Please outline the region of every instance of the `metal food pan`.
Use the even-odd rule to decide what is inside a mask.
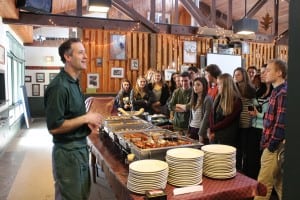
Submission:
[[[118,120],[105,120],[103,124],[106,128],[107,127],[119,126],[124,125],[122,126],[127,125],[135,125],[141,123],[147,123],[146,121],[139,119],[120,119]]]
[[[170,149],[181,147],[185,147],[200,148],[201,144],[197,141],[187,137],[183,136],[179,136],[177,133],[163,129],[160,130],[150,131],[149,130],[139,131],[139,133],[143,133],[147,137],[151,138],[151,134],[162,134],[158,137],[162,137],[165,139],[170,141],[179,139],[181,140],[190,142],[192,144],[184,144],[172,146],[162,147],[151,148],[143,149],[138,147],[128,139],[125,139],[123,135],[127,133],[126,132],[122,133],[117,133],[118,141],[119,139],[119,144],[123,146],[123,148],[128,149],[130,149],[131,153],[135,154],[136,158],[136,159],[140,160],[141,159],[154,159],[165,160],[166,151]],[[129,133],[133,133],[135,132],[131,132]]]
[[[109,132],[112,132],[117,133],[115,132],[131,131],[138,130],[151,129],[156,126],[149,123],[145,123],[141,122],[143,123],[133,124],[128,124],[118,125],[108,126],[107,129]]]
[[[107,121],[121,120],[132,119],[134,118],[131,116],[110,116],[105,119]]]
[[[139,160],[144,159],[154,159],[165,160],[166,152],[170,149],[182,147],[187,147],[200,149],[201,145],[200,143],[196,141],[189,138],[185,138],[181,137],[181,139],[193,141],[191,142],[193,143],[189,144],[179,145],[175,146],[161,147],[157,148],[141,149],[136,146],[133,144],[130,145],[131,153],[135,154],[136,158],[137,159]]]

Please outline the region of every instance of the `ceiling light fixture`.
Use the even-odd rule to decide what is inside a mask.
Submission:
[[[88,0],[88,5],[87,7],[88,11],[93,12],[103,12],[107,13],[108,11],[111,6],[112,2],[111,0]]]
[[[233,23],[233,32],[238,34],[245,35],[253,34],[257,32],[258,30],[258,21],[255,19],[253,19],[247,18],[247,0],[245,0],[245,17],[242,19],[238,20]]]

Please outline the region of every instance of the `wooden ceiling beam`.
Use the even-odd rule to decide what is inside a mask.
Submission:
[[[190,14],[196,21],[200,26],[205,26],[212,27],[213,25],[209,18],[205,16],[201,9],[197,8],[193,2],[189,0],[180,0],[182,4]]]
[[[9,19],[3,18],[3,24],[27,25],[34,26],[51,26],[72,27],[85,28],[113,30],[130,31],[133,29],[137,28],[137,24],[141,22],[137,21],[122,20],[112,19],[105,19],[85,17],[71,16],[60,15],[46,14],[36,14],[25,12],[20,12],[20,19]],[[197,33],[197,27],[167,24],[156,24],[156,28],[161,33],[167,33],[187,35],[193,35]],[[149,29],[143,26],[139,26],[139,29],[135,31],[150,32]]]
[[[269,0],[258,0],[252,8],[250,9],[249,10],[246,15],[248,18],[252,18],[267,2]]]
[[[120,30],[129,31],[137,27],[138,21],[120,20],[114,19],[110,19],[94,18],[88,17],[68,16],[64,15],[42,14],[37,14],[25,12],[19,12],[19,20],[13,19],[8,19],[4,18],[2,23],[9,24],[16,24],[37,25],[42,26],[40,25],[52,26],[73,27],[86,28],[103,29]],[[145,26],[139,26],[139,31],[149,31]]]
[[[0,0],[0,16],[3,18],[18,19],[19,15],[19,9],[16,8],[15,0]]]
[[[274,21],[275,19],[274,26],[274,36],[277,36],[278,34],[278,30],[279,14],[279,2],[276,0],[274,0]]]
[[[224,13],[223,13],[220,11],[216,9],[216,24],[221,27],[224,28],[228,27],[227,26],[227,20],[228,16]],[[199,5],[200,10],[204,13],[208,13],[206,14],[211,15],[211,7],[208,5],[202,2],[200,2],[200,7]]]
[[[112,5],[132,19],[140,22],[143,26],[147,27],[150,31],[155,33],[159,32],[159,30],[154,23],[153,23],[148,20],[147,19],[132,8],[127,5],[123,0],[112,0]]]

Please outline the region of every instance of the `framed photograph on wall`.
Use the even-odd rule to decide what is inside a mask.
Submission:
[[[138,70],[139,66],[139,62],[138,59],[131,59],[130,66],[132,71],[133,70]]]
[[[5,64],[5,49],[1,44],[0,47],[0,64]]]
[[[166,82],[167,81],[170,81],[171,79],[172,74],[176,72],[176,69],[165,69],[164,73],[165,77]]]
[[[103,58],[98,57],[100,58],[96,58],[96,66],[98,67],[102,67],[103,60],[101,59]]]
[[[87,76],[87,88],[99,88],[99,74],[95,73],[88,73]]]
[[[187,65],[181,65],[181,73],[184,72],[188,71],[188,68],[191,66]]]
[[[40,96],[40,84],[32,84],[32,96]]]
[[[124,60],[126,57],[126,36],[124,35],[112,34],[110,37],[110,59],[115,60]]]
[[[36,82],[40,83],[41,82],[45,82],[45,73],[36,73]]]
[[[184,41],[183,48],[183,62],[186,63],[196,63],[197,61],[197,42],[195,41]]]
[[[25,77],[24,81],[27,82],[31,82],[32,80],[31,81],[31,76],[25,76]]]
[[[55,78],[58,73],[49,73],[49,83]]]
[[[116,68],[111,68],[111,77],[114,78],[123,78],[124,76],[124,69],[123,68],[119,68],[115,67]]]

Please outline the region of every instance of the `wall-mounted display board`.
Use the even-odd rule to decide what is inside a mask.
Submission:
[[[218,54],[212,54],[208,53],[206,59],[206,65],[213,64],[214,64],[218,65],[222,72],[223,73],[227,73],[231,75],[232,75],[235,68],[236,69],[238,67],[243,67],[242,64],[242,58],[240,55],[236,55]]]

